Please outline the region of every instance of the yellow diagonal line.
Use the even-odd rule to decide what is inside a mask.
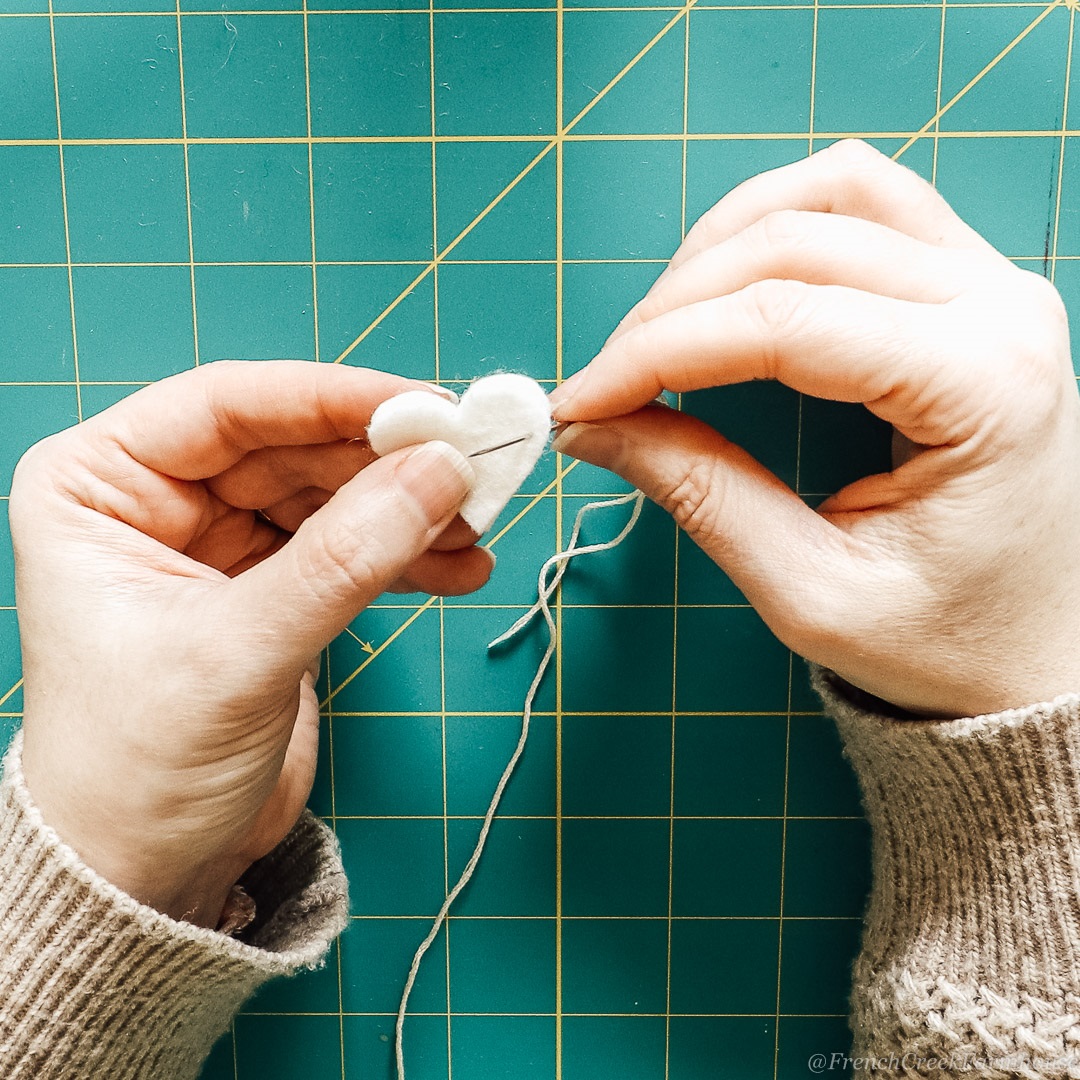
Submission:
[[[439,598],[433,595],[425,601],[384,641],[353,671],[328,694],[319,707],[326,708],[336,695],[350,683],[406,630],[425,611],[432,607]],[[501,539],[565,478],[580,462],[574,461],[561,472],[497,533],[486,546],[490,549]],[[351,634],[359,641],[357,635]]]
[[[953,107],[1041,23],[1057,8],[1068,5],[1069,0],[1056,0],[1042,11],[1026,28],[1003,49],[955,95],[944,105],[914,134],[910,137],[892,157],[895,161],[921,138]]]
[[[590,101],[521,171],[442,251],[438,253],[402,291],[336,358],[335,363],[342,362],[380,325],[489,214],[574,128],[651,50],[696,4],[698,0],[689,0],[661,29]]]
[[[0,699],[0,706],[7,702],[23,685],[23,680],[21,677]]]

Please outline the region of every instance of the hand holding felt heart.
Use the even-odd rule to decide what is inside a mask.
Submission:
[[[472,489],[460,510],[460,517],[479,534],[486,531],[532,470],[547,443],[551,425],[551,411],[546,394],[536,381],[521,374],[501,373],[475,381],[457,402],[422,391],[409,391],[384,401],[374,412],[367,434],[372,449],[380,456],[413,444],[435,440],[447,442],[468,458],[476,476]]]

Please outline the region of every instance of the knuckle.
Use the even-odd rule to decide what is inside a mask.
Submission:
[[[658,495],[657,501],[674,519],[677,525],[692,537],[706,538],[711,542],[718,538],[718,528],[724,496],[723,486],[719,472],[714,463],[706,459],[699,459],[689,463]]]
[[[809,316],[810,286],[801,281],[781,279],[768,279],[753,283],[744,291],[751,318],[757,321],[763,329],[767,340],[788,338],[804,326]]]
[[[801,245],[812,235],[810,216],[805,212],[793,209],[783,209],[770,212],[761,219],[759,227],[765,243],[770,247],[782,250]]]
[[[856,167],[878,166],[891,161],[887,157],[865,140],[852,138],[839,140],[823,150],[822,155],[834,161]]]

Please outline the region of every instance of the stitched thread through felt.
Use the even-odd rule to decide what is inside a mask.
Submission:
[[[395,1030],[395,1044],[397,1080],[405,1080],[403,1029],[408,1002],[423,958],[439,933],[455,900],[471,879],[480,859],[501,799],[523,753],[528,737],[534,699],[557,645],[557,628],[548,603],[561,582],[570,561],[578,556],[610,550],[623,542],[638,522],[644,503],[645,494],[636,490],[626,495],[588,503],[577,513],[568,546],[546,560],[538,575],[538,601],[505,632],[488,644],[489,650],[511,639],[524,629],[541,612],[549,630],[549,641],[524,700],[519,739],[496,787],[483,821],[476,845],[457,882],[448,893],[427,935],[416,950],[406,981],[398,1009]],[[620,532],[612,540],[577,547],[584,518],[594,510],[620,506],[633,502],[632,513]],[[547,580],[553,568],[555,573]]]

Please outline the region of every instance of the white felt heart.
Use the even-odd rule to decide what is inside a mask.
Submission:
[[[478,534],[486,531],[532,470],[550,437],[551,411],[546,394],[536,381],[521,374],[501,373],[474,381],[457,403],[424,391],[410,391],[389,399],[377,407],[368,428],[368,440],[373,450],[380,456],[409,445],[439,439],[456,447],[470,462],[475,474],[475,483],[459,514]]]

